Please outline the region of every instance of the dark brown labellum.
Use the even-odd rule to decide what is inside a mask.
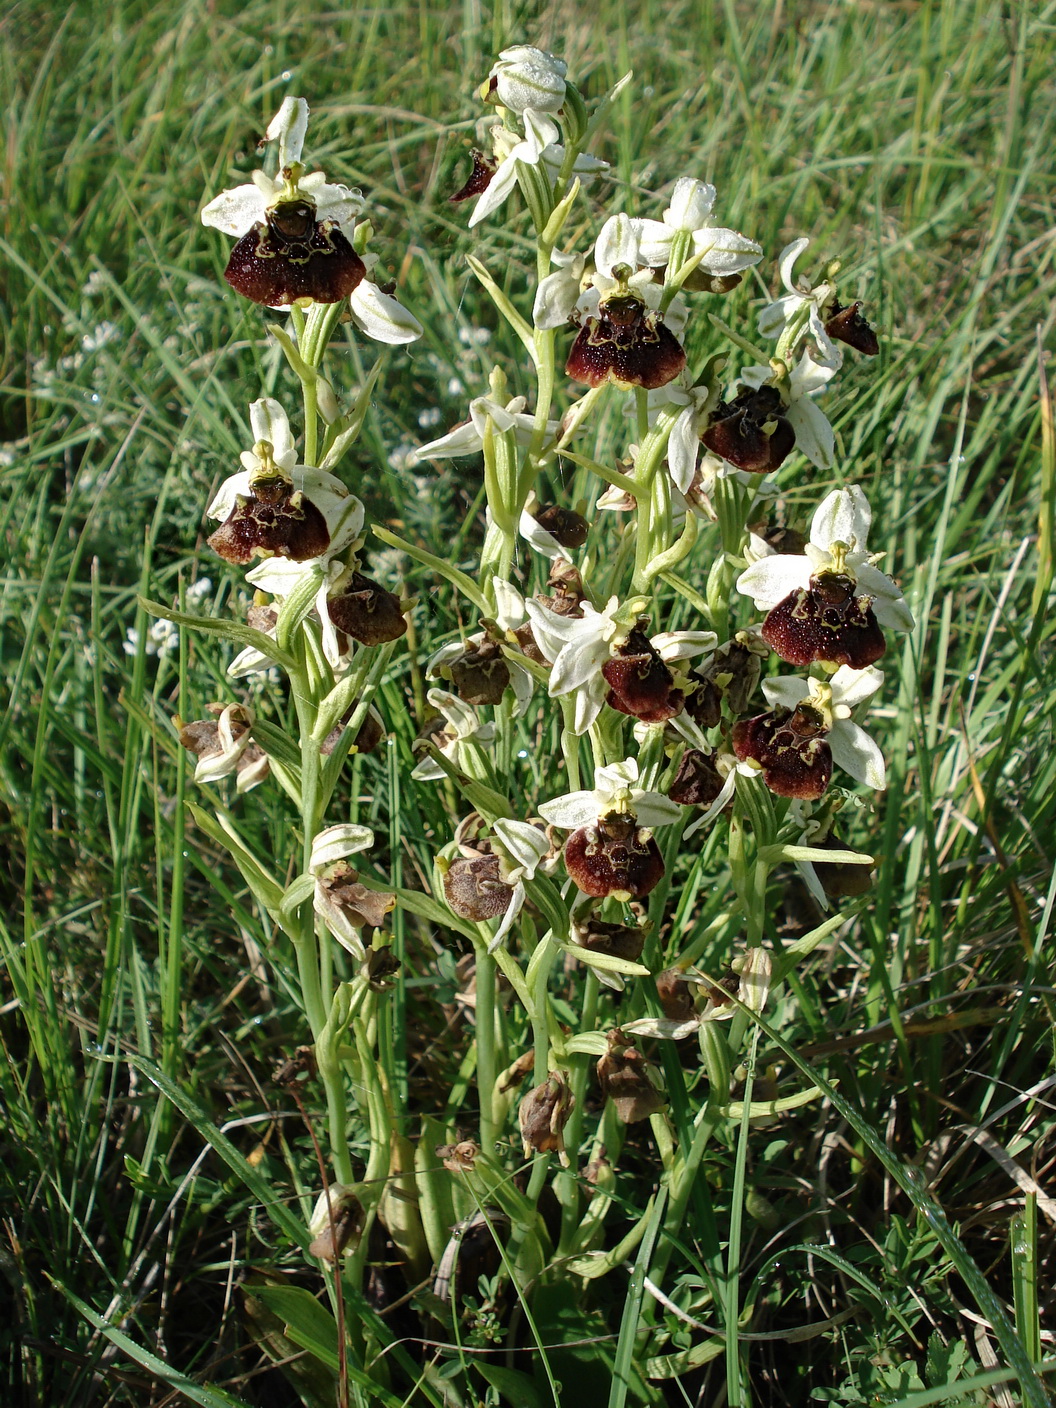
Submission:
[[[226,521],[207,540],[211,548],[226,561],[239,565],[249,564],[256,556],[274,555],[296,561],[304,561],[322,555],[330,545],[330,535],[323,513],[300,491],[295,491],[292,481],[281,477],[256,480],[249,496],[237,495],[235,507]]]
[[[663,860],[656,842],[650,837],[645,839],[633,816],[619,813],[600,820],[595,826],[580,828],[571,834],[565,844],[564,857],[567,872],[579,889],[592,897],[601,898],[611,895],[640,898],[653,890],[664,874]]]
[[[357,572],[353,572],[347,585],[339,592],[327,598],[327,610],[333,625],[363,645],[372,646],[398,639],[407,632],[407,621],[402,611],[400,599],[373,580]]]
[[[545,658],[539,648],[529,623],[526,623],[513,632],[524,656],[536,663],[546,665],[550,663]]]
[[[611,297],[600,305],[598,315],[587,319],[574,342],[566,363],[566,375],[595,388],[609,380],[618,386],[657,389],[672,381],[685,367],[686,355],[678,341],[656,313],[648,310],[642,301],[629,294]]]
[[[356,870],[345,861],[339,861],[327,871],[325,877],[320,881],[332,904],[344,911],[353,927],[359,929],[365,927],[380,928],[386,915],[396,906],[395,893],[368,889],[359,882]]]
[[[700,671],[690,671],[688,678],[688,682],[697,686],[686,694],[685,712],[702,730],[716,727],[720,723],[722,694],[720,689]]]
[[[468,646],[465,653],[448,664],[455,693],[466,703],[472,706],[499,705],[510,680],[510,672],[499,645],[486,640],[477,645]]]
[[[783,707],[736,723],[731,734],[736,756],[743,761],[753,760],[762,766],[765,785],[777,795],[814,801],[823,794],[831,779],[832,769],[831,751],[823,736],[826,731],[822,716],[808,705],[801,704],[793,711]]]
[[[665,1100],[651,1082],[647,1073],[648,1065],[643,1054],[617,1031],[610,1036],[610,1051],[598,1060],[596,1070],[603,1095],[613,1101],[618,1116],[625,1123],[635,1123],[664,1108]]]
[[[564,548],[575,549],[583,546],[587,539],[589,525],[584,517],[574,511],[555,506],[537,509],[532,515],[536,522]]]
[[[874,356],[879,353],[879,343],[875,332],[871,326],[859,312],[861,304],[857,302],[844,308],[837,301],[833,306],[831,314],[824,326],[830,337],[843,342],[865,355]]]
[[[826,862],[814,862],[813,867],[824,892],[831,899],[860,897],[872,888],[874,867],[870,865]],[[808,843],[816,849],[831,850],[849,849],[831,832],[825,839]]]
[[[234,245],[224,276],[234,289],[259,305],[281,306],[303,299],[324,303],[335,303],[349,296],[365,276],[365,265],[333,220],[316,221],[313,207],[304,200],[292,200],[276,206]]]
[[[685,1022],[695,1014],[695,989],[686,979],[684,970],[673,966],[657,975],[656,982],[659,1001],[665,1017],[678,1022]]]
[[[381,993],[393,988],[395,976],[399,971],[401,964],[388,946],[377,948],[371,947],[366,953],[365,974],[368,984],[373,991]]]
[[[610,923],[591,918],[577,935],[579,943],[590,951],[616,957],[634,962],[640,960],[648,927]]]
[[[855,595],[856,580],[846,574],[830,571],[812,575],[808,588],[798,588],[787,596],[770,611],[761,628],[762,638],[782,659],[798,667],[805,667],[816,661],[862,669],[876,662],[885,654],[886,642],[872,609],[870,596]]]
[[[475,858],[459,857],[453,861],[444,876],[445,896],[452,911],[461,918],[478,922],[498,917],[508,909],[513,890],[499,879],[500,858],[495,855],[483,855]]]
[[[724,781],[716,766],[713,757],[697,749],[687,749],[682,758],[669,791],[670,799],[681,805],[699,805],[707,807],[716,801],[723,788]]]
[[[685,702],[683,691],[674,688],[674,678],[670,670],[642,631],[632,630],[617,657],[605,662],[601,673],[610,687],[607,702],[616,710],[650,723],[663,723],[681,712]]]
[[[470,175],[465,184],[449,199],[451,203],[458,203],[482,194],[489,186],[496,169],[496,164],[487,158],[481,150],[475,148],[471,150],[472,168]]]
[[[755,390],[746,387],[731,403],[720,402],[713,413],[709,427],[702,434],[702,441],[707,448],[739,469],[755,473],[767,473],[777,469],[794,447],[796,434],[784,414],[784,403],[776,387],[766,384]]]

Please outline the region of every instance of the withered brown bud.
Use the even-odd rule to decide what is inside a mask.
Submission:
[[[631,293],[613,295],[599,305],[598,315],[587,319],[573,343],[566,364],[566,375],[595,388],[609,381],[622,388],[658,389],[679,375],[687,362],[684,350],[656,312],[648,310],[644,302]]]
[[[333,220],[316,221],[314,206],[303,199],[281,202],[234,245],[224,276],[234,289],[256,303],[274,307],[306,299],[322,303],[337,303],[350,295],[366,275],[365,265]]]
[[[857,898],[872,889],[874,865],[831,862],[813,862],[813,868],[825,893],[830,899]],[[848,849],[831,831],[824,839],[808,843],[814,848],[837,851]]]
[[[302,1045],[295,1050],[292,1056],[280,1063],[273,1072],[272,1079],[275,1084],[282,1086],[297,1084],[315,1077],[317,1069],[313,1046]]]
[[[872,597],[855,594],[856,580],[843,572],[823,571],[811,576],[808,588],[795,589],[769,612],[761,628],[762,638],[782,659],[798,667],[805,667],[818,660],[859,670],[875,663],[885,653],[886,641],[872,609]]]
[[[874,329],[859,312],[861,304],[857,302],[845,307],[834,301],[829,312],[829,316],[824,325],[829,336],[846,344],[865,355],[874,356],[879,353],[879,344]]]
[[[445,898],[452,911],[461,918],[476,922],[495,918],[507,911],[513,890],[500,879],[500,859],[494,854],[474,857],[459,857],[452,861],[444,877]]]
[[[627,814],[613,814],[599,820],[595,826],[580,828],[568,837],[564,850],[565,867],[570,877],[580,890],[596,899],[610,896],[628,898],[645,896],[653,890],[665,873],[662,856],[650,833],[638,827],[635,816]]]
[[[713,756],[696,749],[687,749],[682,758],[669,790],[670,799],[683,806],[697,805],[707,807],[716,801],[723,788],[724,781],[716,766]]]
[[[699,670],[691,670],[687,678],[687,685],[695,686],[686,690],[685,711],[693,721],[702,729],[716,728],[721,719],[721,707],[722,695],[720,689]]]
[[[795,433],[785,414],[784,402],[777,388],[767,383],[757,389],[745,388],[729,403],[720,401],[712,414],[710,424],[700,437],[707,448],[739,469],[754,473],[766,473],[776,470],[795,446]]]
[[[222,559],[237,565],[246,565],[256,557],[271,554],[294,561],[304,561],[323,554],[330,545],[330,534],[323,514],[302,491],[295,491],[292,481],[281,475],[255,480],[250,495],[237,495],[235,506],[227,520],[208,537],[207,543]]]
[[[687,980],[683,968],[673,967],[665,970],[656,976],[656,983],[659,1002],[666,1018],[683,1023],[693,1017],[695,1009],[695,989]]]
[[[766,786],[777,795],[814,801],[823,794],[832,778],[832,754],[824,735],[826,731],[822,716],[807,704],[799,704],[795,710],[779,708],[736,723],[731,734],[736,756],[743,761],[752,759],[761,765]]]
[[[375,709],[370,708],[353,741],[351,752],[363,754],[373,753],[385,736],[384,724]],[[320,746],[321,753],[329,757],[336,747],[346,726],[354,714],[359,701],[354,701],[333,730],[329,733]]]
[[[665,1100],[649,1079],[647,1062],[632,1040],[616,1028],[608,1035],[609,1051],[599,1059],[596,1069],[603,1096],[612,1099],[618,1116],[624,1123],[635,1123],[664,1108]]]
[[[308,1255],[331,1262],[336,1261],[352,1240],[362,1232],[365,1216],[362,1205],[351,1190],[341,1185],[331,1185],[329,1211],[324,1198],[319,1201],[310,1230],[321,1227],[308,1247]]]
[[[347,585],[339,592],[327,597],[327,610],[331,621],[335,627],[363,645],[373,646],[398,639],[406,633],[408,626],[399,597],[381,586],[375,581],[357,572],[353,572]]]
[[[563,1165],[567,1166],[569,1161],[564,1149],[563,1130],[575,1103],[565,1072],[556,1071],[550,1073],[544,1083],[534,1088],[523,1098],[519,1107],[519,1122],[525,1158],[529,1158],[533,1152],[557,1152]]]
[[[708,983],[704,990],[708,1000],[713,1008],[726,1007],[731,1006],[731,999],[738,994],[741,979],[732,970],[728,970],[716,983]]]
[[[575,549],[583,546],[587,539],[589,527],[587,520],[577,512],[557,506],[551,506],[543,508],[536,508],[530,516],[563,547],[569,549]]]
[[[468,644],[464,653],[452,661],[445,667],[450,674],[455,693],[466,703],[472,706],[499,705],[510,682],[510,672],[500,647],[496,642],[486,639],[477,644]]]
[[[500,1074],[496,1082],[496,1088],[499,1094],[505,1094],[521,1085],[526,1076],[532,1073],[534,1066],[534,1048],[530,1048],[519,1056],[505,1071]]]
[[[463,1140],[453,1145],[437,1146],[435,1152],[442,1160],[445,1168],[452,1172],[469,1171],[473,1169],[476,1157],[481,1153],[480,1147],[474,1140]]]
[[[649,926],[625,925],[607,922],[591,917],[582,925],[577,925],[575,929],[575,940],[583,947],[593,952],[635,962],[640,960]]]
[[[346,922],[357,931],[365,927],[378,928],[383,924],[385,916],[396,907],[396,895],[392,892],[369,889],[358,881],[358,872],[346,861],[341,860],[331,865],[316,880],[325,894],[320,898],[333,907]]]
[[[489,186],[496,169],[496,164],[475,147],[471,151],[472,167],[471,172],[465,184],[453,195],[448,198],[451,203],[458,203],[482,194]]]
[[[642,630],[635,629],[630,632],[624,645],[620,647],[618,656],[602,664],[602,675],[611,688],[606,701],[616,710],[650,723],[663,723],[681,712],[685,701],[684,692],[675,688],[673,674]]]

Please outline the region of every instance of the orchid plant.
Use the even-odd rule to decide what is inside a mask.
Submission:
[[[898,586],[868,550],[870,505],[854,483],[825,496],[804,539],[776,513],[792,483],[835,470],[839,444],[822,404],[848,345],[869,356],[879,347],[857,304],[839,304],[834,261],[815,284],[792,277],[809,241],[794,240],[777,259],[784,292],[757,316],[766,352],[715,312],[764,257],[757,241],[721,223],[722,197],[708,182],[686,174],[641,217],[618,208],[629,199],[591,148],[625,79],[590,109],[559,58],[523,44],[502,52],[482,86],[484,143],[455,202],[475,200],[468,229],[527,211],[536,258],[521,298],[475,253],[468,263],[523,353],[518,366],[497,365],[456,426],[416,450],[419,466],[458,457],[481,468],[487,504],[477,570],[469,575],[383,528],[373,530],[447,587],[467,624],[457,639],[428,641],[420,665],[430,680],[410,787],[441,788],[451,832],[437,842],[432,894],[384,882],[385,848],[370,829],[327,818],[345,758],[376,746],[388,725],[372,703],[413,605],[365,572],[366,512],[337,471],[360,430],[380,367],[345,401],[322,369],[329,340],[342,319],[381,343],[406,344],[422,331],[411,313],[376,284],[364,198],[303,166],[308,104],[289,97],[267,130],[278,168],[209,201],[202,222],[236,239],[225,277],[238,293],[289,318],[268,325],[301,389],[302,434],[272,395],[252,402],[242,466],[212,499],[210,547],[256,589],[246,622],[224,626],[242,648],[229,670],[235,695],[243,676],[277,667],[289,686],[299,737],[257,725],[248,699],[219,700],[213,719],[178,726],[204,789],[233,774],[239,791],[269,780],[287,793],[301,820],[292,881],[251,853],[225,809],[194,808],[201,828],[227,849],[266,916],[291,939],[327,1117],[328,1183],[311,1225],[316,1262],[361,1281],[375,1221],[396,1246],[409,1283],[450,1255],[450,1205],[499,1208],[510,1223],[504,1273],[525,1289],[552,1263],[585,1277],[612,1270],[604,1227],[627,1124],[648,1121],[669,1194],[663,1227],[668,1257],[711,1136],[731,1114],[731,1068],[754,1052],[751,1022],[789,968],[774,957],[766,884],[776,866],[800,864],[821,901],[856,890],[839,877],[867,877],[874,859],[833,839],[833,766],[870,791],[884,788],[884,757],[860,721],[881,684],[886,632],[911,630],[914,618]],[[414,1154],[392,1131],[416,1126],[386,1063],[387,917],[397,905],[473,947],[471,1060],[477,1092],[437,1153]],[[722,951],[667,930],[670,883],[698,863],[705,836],[715,882],[729,885]],[[540,789],[510,763],[528,726],[559,741]],[[552,993],[558,963],[585,968],[575,1027]],[[665,1039],[698,1041],[701,1074],[689,1077],[662,1053]],[[542,1221],[539,1202],[551,1181],[562,1213],[559,1233]],[[559,502],[566,470],[588,487],[579,502]],[[610,1192],[597,1204],[585,1196],[600,1159]],[[352,1124],[370,1136],[365,1164],[350,1153]],[[833,928],[825,921],[796,945],[801,959]],[[463,1190],[453,1205],[431,1190],[438,1175]],[[770,1116],[803,1099],[794,1092],[763,1102]],[[617,1260],[632,1255],[645,1221],[621,1241]],[[513,1112],[509,1091],[530,1074],[531,1088]],[[508,1178],[521,1156],[529,1160],[522,1192]],[[592,1063],[602,1114],[587,1112]],[[771,675],[772,652],[802,674]],[[515,1030],[531,1048],[528,1057],[508,1044]],[[189,626],[201,619],[157,609]],[[589,202],[592,182],[609,209]],[[608,451],[614,422],[625,439]]]

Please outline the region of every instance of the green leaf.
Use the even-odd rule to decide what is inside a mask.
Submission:
[[[77,1310],[102,1334],[161,1383],[167,1384],[191,1401],[206,1408],[248,1408],[245,1401],[217,1388],[195,1382],[138,1344],[127,1335],[113,1326],[59,1281],[52,1281]]]
[[[150,614],[186,627],[226,638],[244,647],[253,648],[288,671],[294,668],[296,663],[292,656],[280,647],[272,637],[241,623],[194,615],[169,608],[142,596],[138,596],[137,601],[141,608]]]
[[[192,802],[187,802],[187,806],[199,828],[218,844],[224,848],[233,859],[250,891],[266,911],[274,917],[278,915],[285,890],[251,853],[231,826],[218,815],[214,816]]]
[[[534,365],[536,361],[536,355],[534,331],[516,309],[479,259],[467,254],[467,262],[475,276],[487,292],[498,310],[525,347]]]
[[[499,1391],[507,1402],[521,1408],[552,1408],[552,1400],[549,1394],[544,1395],[536,1381],[522,1372],[504,1367],[481,1356],[475,1360],[475,1367],[487,1383]]]

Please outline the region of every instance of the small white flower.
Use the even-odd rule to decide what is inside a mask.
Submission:
[[[564,103],[566,84],[567,64],[557,56],[529,45],[519,45],[502,50],[489,75],[489,85],[498,103],[516,113],[524,113],[527,108],[540,112],[558,112]]]
[[[257,224],[264,222],[268,211],[283,201],[302,197],[314,207],[316,220],[333,220],[347,238],[351,236],[356,218],[364,206],[361,194],[342,185],[327,183],[323,172],[319,171],[304,175],[300,162],[309,108],[304,99],[287,97],[266,131],[266,140],[279,142],[279,176],[273,179],[260,170],[252,172],[251,182],[222,192],[204,207],[201,213],[202,223],[237,238],[244,236]]]
[[[835,285],[827,279],[813,288],[805,281],[796,282],[793,278],[793,267],[800,254],[808,247],[810,240],[804,237],[793,241],[782,250],[779,260],[779,270],[782,283],[788,292],[764,308],[758,315],[758,327],[761,334],[767,337],[780,337],[789,323],[805,305],[809,310],[809,317],[803,328],[803,336],[808,332],[814,340],[823,363],[839,368],[842,362],[841,352],[825,329],[821,311],[835,298]]]
[[[445,435],[420,447],[413,455],[414,463],[426,459],[454,458],[482,452],[489,419],[493,425],[493,434],[513,431],[516,442],[520,445],[530,444],[535,428],[534,416],[525,413],[526,397],[514,397],[503,406],[491,397],[484,396],[472,400],[469,405],[470,421],[456,427]],[[547,422],[546,433],[548,438],[557,432],[558,422]]]
[[[194,781],[201,783],[217,781],[236,771],[240,761],[251,742],[252,713],[243,705],[231,704],[223,709],[216,721],[217,731],[214,745],[199,755],[194,774]]]
[[[720,388],[703,385],[687,387],[676,381],[648,393],[648,408],[651,422],[663,406],[677,406],[679,412],[671,429],[667,447],[667,460],[673,482],[682,495],[688,494],[694,482],[701,448],[700,434],[707,425],[709,413],[717,401]]]
[[[595,769],[595,789],[572,792],[540,805],[540,815],[552,824],[571,831],[597,824],[601,820],[614,814],[632,815],[640,826],[650,828],[674,823],[682,816],[682,809],[669,798],[659,793],[638,788],[639,773],[637,759],[629,759]]]
[[[763,681],[763,691],[769,705],[793,710],[804,701],[821,715],[827,730],[825,737],[834,763],[863,785],[879,790],[885,787],[885,766],[883,754],[873,739],[851,719],[852,710],[873,695],[883,682],[883,672],[872,666],[858,671],[842,665],[827,681],[794,677],[774,677]]]
[[[585,601],[582,605],[582,617],[560,616],[539,602],[531,600],[525,603],[536,640],[543,655],[552,662],[548,691],[552,698],[575,693],[573,733],[584,734],[597,718],[610,688],[602,673],[602,667],[626,641],[637,615],[638,601],[622,605],[617,597],[612,597],[601,612]],[[661,632],[649,641],[666,664],[715,649],[716,635],[709,631]]]
[[[852,485],[829,494],[817,508],[811,524],[810,537],[803,555],[777,554],[760,556],[737,578],[737,590],[752,598],[758,610],[768,613],[795,590],[808,588],[812,576],[822,571],[837,570],[856,580],[855,595],[869,596],[878,624],[897,631],[911,631],[915,621],[898,585],[875,566],[884,554],[868,554],[867,543],[871,520],[871,509],[861,486]]]
[[[787,383],[788,402],[783,413],[795,432],[796,447],[819,469],[830,470],[834,463],[835,440],[833,430],[826,416],[810,398],[824,389],[839,367],[816,362],[805,348],[800,359],[790,370]],[[773,378],[773,368],[754,365],[745,368],[739,375],[743,384],[756,389]]]
[[[441,736],[445,741],[438,743],[439,750],[456,768],[461,766],[460,750],[463,743],[470,742],[482,747],[490,745],[495,735],[495,723],[483,723],[475,711],[455,695],[444,690],[433,688],[426,693],[429,703],[441,713],[447,724]],[[434,759],[426,757],[412,770],[411,777],[416,780],[430,781],[442,779],[447,775]]]
[[[702,255],[698,268],[714,276],[728,276],[740,273],[758,262],[762,256],[762,247],[756,242],[734,230],[716,226],[710,215],[717,191],[712,185],[686,176],[676,182],[669,207],[665,210],[661,221],[646,219],[638,221],[641,260],[654,267],[666,266],[670,259],[673,240],[680,232],[690,233],[692,240],[692,255]]]

